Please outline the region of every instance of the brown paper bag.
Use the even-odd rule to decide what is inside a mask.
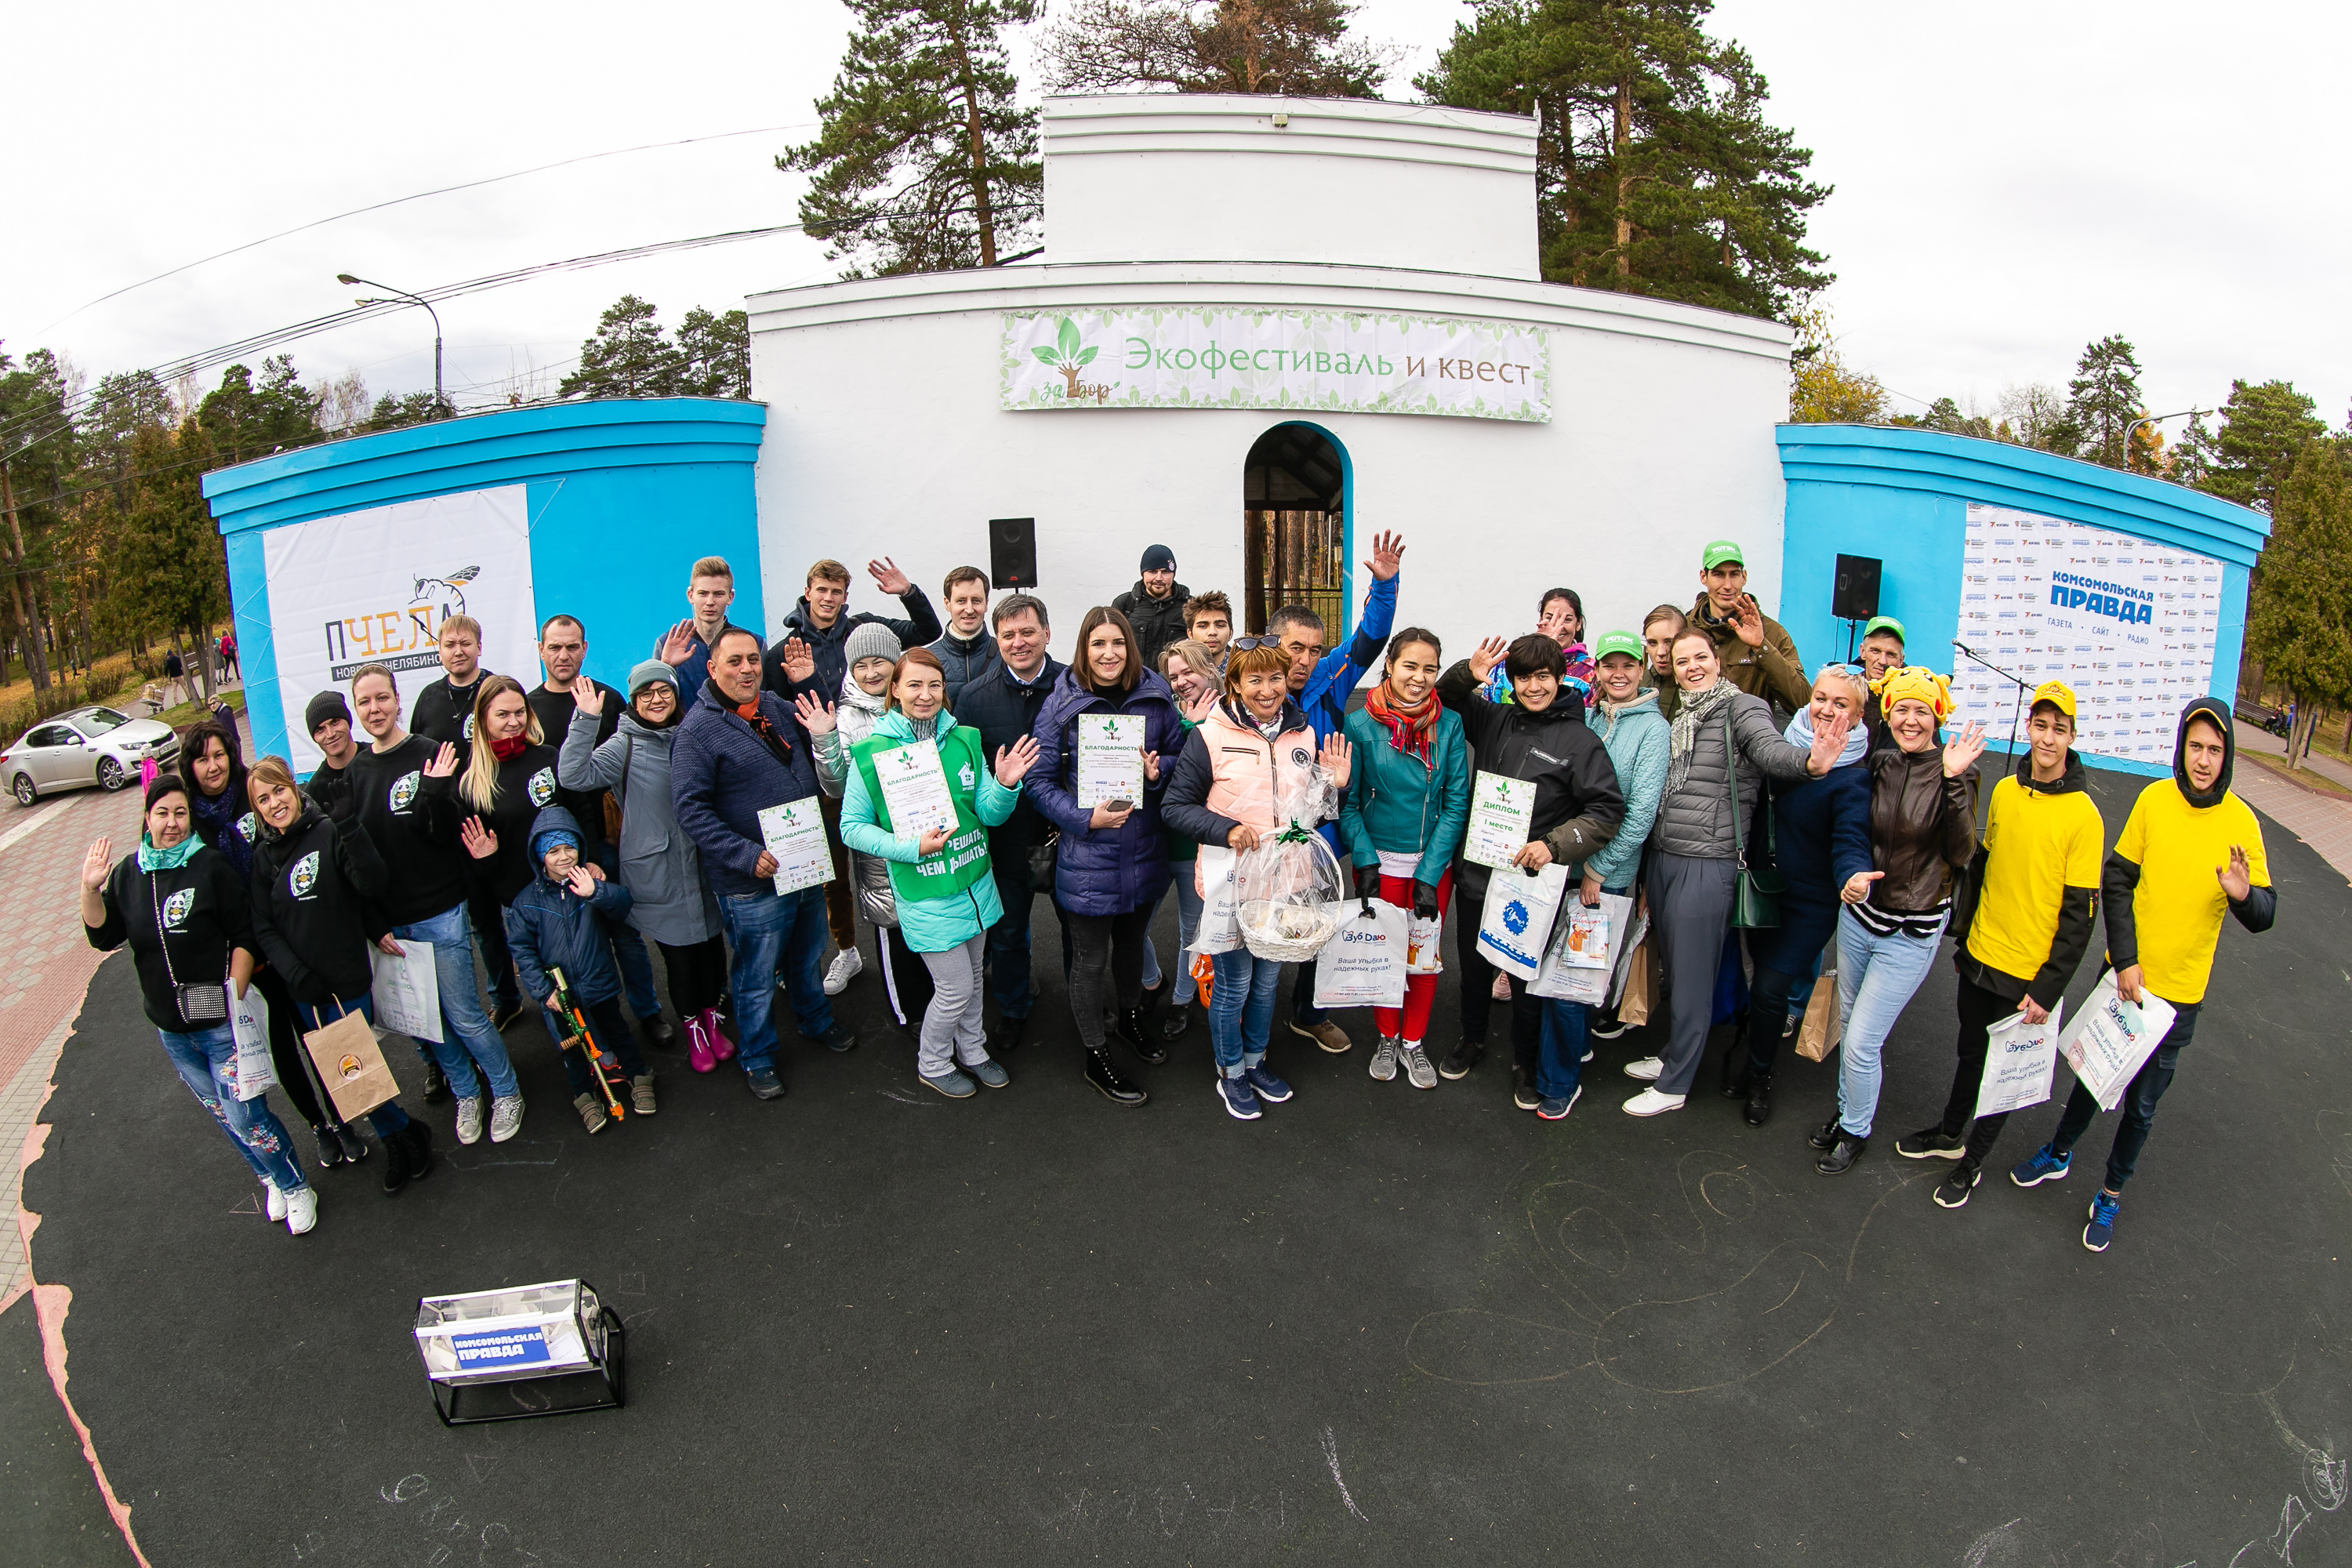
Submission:
[[[1824,1061],[1841,1039],[1842,1026],[1835,966],[1824,966],[1815,984],[1804,1015],[1795,1047],[1798,1056],[1815,1062]]]
[[[1649,1021],[1653,1003],[1651,955],[1646,937],[1629,954],[1627,973],[1616,1011],[1619,1021],[1630,1026],[1644,1025]]]
[[[302,1037],[307,1049],[340,1119],[347,1122],[395,1100],[400,1089],[384,1060],[369,1020],[354,1010],[343,1014],[325,1026]]]

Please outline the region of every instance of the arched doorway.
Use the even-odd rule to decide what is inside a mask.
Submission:
[[[1256,440],[1244,461],[1244,491],[1246,604],[1242,607],[1247,631],[1263,630],[1267,614],[1286,604],[1304,604],[1322,616],[1334,645],[1344,633],[1348,617],[1347,536],[1349,467],[1344,448],[1318,426],[1294,422],[1274,426]]]

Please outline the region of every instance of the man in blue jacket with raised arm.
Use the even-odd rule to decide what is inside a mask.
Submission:
[[[1301,605],[1284,605],[1269,616],[1264,635],[1291,659],[1288,681],[1292,695],[1307,717],[1319,743],[1339,730],[1346,714],[1349,697],[1363,676],[1379,663],[1393,622],[1403,544],[1400,534],[1384,531],[1375,535],[1371,558],[1362,563],[1372,579],[1354,633],[1340,648],[1326,653],[1327,628],[1319,616]],[[1334,1055],[1351,1049],[1350,1037],[1312,1004],[1317,967],[1312,960],[1296,966],[1291,1029]],[[1340,854],[1335,826],[1327,824],[1320,830],[1336,855]]]
[[[833,1016],[820,968],[826,935],[824,884],[819,881],[788,893],[776,892],[777,857],[769,851],[759,815],[765,808],[802,800],[813,813],[819,795],[812,743],[785,699],[762,689],[762,648],[751,633],[730,626],[709,650],[709,677],[672,742],[671,793],[675,818],[698,848],[719,900],[732,955],[729,981],[742,1065],[753,1095],[770,1100],[785,1092],[775,1067],[774,992],[781,977],[803,1037],[837,1052],[854,1047],[856,1037]],[[813,655],[797,637],[775,651],[793,697],[817,692]]]

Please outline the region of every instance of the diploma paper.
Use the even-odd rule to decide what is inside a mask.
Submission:
[[[1118,800],[1139,802],[1143,795],[1145,778],[1141,750],[1145,742],[1145,721],[1143,717],[1088,714],[1077,721],[1076,804],[1087,808]]]
[[[373,1005],[377,1025],[419,1041],[439,1043],[443,1038],[434,946],[428,942],[404,940],[402,955],[396,957],[371,945]]]
[[[955,809],[934,742],[919,742],[874,755],[873,762],[894,835],[913,839],[934,828],[952,835],[957,826]]]
[[[812,796],[761,809],[758,814],[765,847],[778,863],[773,880],[778,894],[789,894],[833,879],[832,858],[817,799]]]
[[[1507,868],[1529,841],[1535,784],[1483,771],[1476,775],[1464,851],[1465,859],[1496,868]]]

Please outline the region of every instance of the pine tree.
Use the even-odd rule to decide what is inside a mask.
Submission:
[[[66,412],[70,394],[68,373],[50,350],[35,350],[19,369],[6,353],[0,353],[0,450],[10,454],[0,459],[0,570],[8,575],[5,607],[36,693],[47,690],[51,683],[43,631],[48,617],[43,577],[61,514],[58,504],[77,458],[74,427]]]
[[[1712,0],[1473,0],[1475,13],[1416,85],[1436,102],[1541,116],[1538,160],[1538,238],[1542,276],[1554,281],[1656,296],[1756,315],[1786,316],[1798,301],[1829,284],[1822,253],[1804,245],[1808,216],[1831,192],[1804,177],[1812,155],[1764,117],[1769,85],[1744,49],[1704,32]]]
[[[625,294],[602,314],[593,336],[583,343],[577,372],[562,380],[558,388],[559,397],[651,397],[675,395],[686,363],[678,349],[669,342],[656,321],[657,308],[634,294]]]
[[[247,366],[233,363],[224,373],[220,385],[199,404],[195,416],[205,429],[219,466],[226,466],[316,443],[324,437],[318,419],[325,395],[302,384],[289,355],[280,354],[264,360],[262,383],[257,387]]]
[[[1019,107],[1003,31],[1034,19],[1037,0],[848,0],[857,20],[830,95],[815,105],[824,123],[817,138],[776,158],[778,168],[814,175],[798,212],[807,233],[828,243],[827,258],[849,260],[845,278],[997,265],[1024,254],[1040,226],[1042,187],[1036,110]]]
[[[2181,443],[2181,459],[2175,477],[2211,494],[2266,511],[2272,510],[2279,486],[2305,447],[2326,433],[2313,399],[2296,391],[2291,383],[2276,380],[2255,384],[2232,379],[2231,395],[2221,411],[2221,426],[2210,434],[2200,419],[2193,420]]]
[[[2125,444],[2126,431],[2146,411],[2139,384],[2140,368],[2132,345],[2119,335],[2112,334],[2088,345],[2079,360],[2074,377],[2069,383],[2066,421],[2076,446],[2073,454],[2106,467],[2129,468]]]
[[[1339,0],[1082,0],[1042,40],[1039,51],[1054,91],[1103,92],[1164,88],[1184,92],[1213,92],[1324,97],[1373,97],[1394,61],[1395,51],[1349,37],[1349,19],[1357,8]]]
[[[2347,455],[2334,440],[2306,441],[2277,490],[2273,509],[2273,533],[2250,595],[2245,644],[2248,656],[2259,661],[2264,679],[2284,686],[2294,699],[2297,718],[2287,744],[2290,768],[2307,753],[2322,705],[2352,701],[2352,478],[2347,478]]]
[[[128,444],[129,478],[119,504],[122,511],[123,577],[135,584],[154,624],[193,648],[209,642],[209,628],[228,608],[224,545],[199,489],[200,475],[219,463],[200,420],[190,416],[173,429],[151,425],[134,433]],[[209,661],[194,660],[204,696],[210,699]]]
[[[750,397],[749,331],[747,312],[740,309],[715,315],[698,307],[685,312],[677,333],[677,347],[683,362],[677,389],[683,395],[746,400]]]

